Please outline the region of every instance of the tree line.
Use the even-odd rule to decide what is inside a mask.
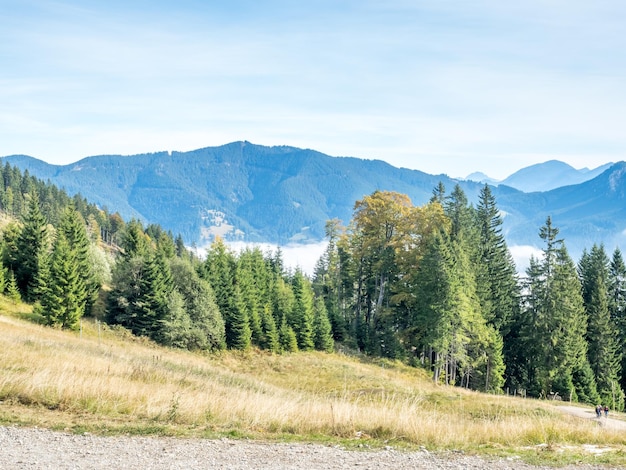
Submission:
[[[333,329],[334,339],[373,355],[399,359],[430,370],[434,381],[489,392],[507,391],[533,397],[557,397],[590,403],[603,402],[618,410],[624,408],[626,324],[626,270],[620,250],[616,249],[610,258],[601,244],[585,250],[578,264],[572,260],[550,217],[537,232],[543,246],[541,256],[532,257],[527,271],[519,276],[502,232],[503,219],[489,186],[482,188],[476,205],[471,205],[458,184],[449,195],[440,183],[428,204],[418,207],[413,205],[407,196],[393,192],[377,191],[356,202],[352,219],[346,227],[336,220],[327,223],[328,248],[318,263],[312,283],[317,294],[324,298]]]
[[[83,315],[91,315],[167,346],[206,351],[258,348],[278,353],[314,349],[331,352],[337,345],[373,356],[396,359],[430,370],[435,382],[491,392],[510,392],[539,397],[558,396],[576,401],[608,403],[615,409],[624,409],[626,322],[626,269],[619,248],[609,258],[602,244],[584,252],[577,265],[571,258],[550,217],[538,231],[543,245],[542,256],[531,258],[526,274],[518,275],[502,232],[502,218],[488,185],[483,188],[474,207],[458,185],[449,195],[440,183],[428,204],[415,207],[406,195],[379,190],[355,203],[353,217],[346,226],[336,219],[326,222],[327,248],[310,277],[299,270],[286,270],[280,250],[265,253],[254,247],[235,253],[218,237],[202,259],[185,247],[183,240],[155,225],[145,226],[137,220],[126,222],[77,196],[70,198],[63,192],[7,165],[0,170],[0,206],[11,217],[2,227],[0,291],[9,297],[32,303],[34,312],[46,325],[76,329]]]

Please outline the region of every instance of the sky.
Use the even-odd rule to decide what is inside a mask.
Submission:
[[[521,168],[549,160],[561,160],[578,169],[626,159],[626,2],[615,0],[527,0],[519,3],[496,0],[228,0],[132,0],[82,1],[0,0],[0,155],[27,154],[53,164],[68,164],[87,156],[105,154],[128,155],[166,150],[185,151],[243,140],[262,145],[286,145],[313,149],[331,155],[384,160],[395,166],[458,177],[479,171],[500,180]]]

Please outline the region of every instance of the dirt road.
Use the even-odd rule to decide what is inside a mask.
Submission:
[[[609,417],[604,417],[598,418],[595,413],[595,410],[590,408],[588,409],[575,406],[568,406],[564,405],[557,408],[565,413],[585,419],[590,419],[596,421],[599,425],[610,429],[621,430],[626,430],[626,422],[618,419],[612,418],[609,412]]]

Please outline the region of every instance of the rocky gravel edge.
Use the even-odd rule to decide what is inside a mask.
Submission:
[[[261,470],[296,469],[316,470],[357,469],[437,469],[442,470],[475,469],[506,469],[515,470],[546,469],[551,468],[531,466],[515,459],[492,460],[479,457],[454,453],[432,453],[425,450],[414,452],[397,451],[392,448],[373,451],[361,451],[345,450],[337,446],[295,443],[272,443],[241,440],[219,439],[187,439],[119,436],[115,437],[104,437],[87,434],[78,435],[35,428],[26,428],[14,426],[0,427],[0,468],[17,470],[114,469],[186,470],[205,469]],[[606,467],[589,465],[562,467],[569,469],[600,469]]]

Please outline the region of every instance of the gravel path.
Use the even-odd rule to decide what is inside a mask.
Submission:
[[[222,439],[214,440],[135,437],[102,437],[90,435],[76,435],[39,429],[15,427],[0,427],[0,469],[30,470],[137,469],[153,470],[198,469],[269,470],[288,469],[327,470],[350,469],[429,469],[450,470],[471,469],[524,470],[550,468],[530,466],[516,460],[487,460],[477,457],[458,454],[434,454],[426,451],[414,452],[403,452],[390,449],[375,451],[347,451],[336,447],[307,444],[282,444]],[[580,466],[562,467],[569,469],[600,469],[605,467],[584,465]]]
[[[604,417],[598,418],[595,414],[595,410],[577,407],[575,406],[564,406],[566,405],[557,407],[563,412],[585,419],[590,419],[596,421],[599,425],[609,429],[624,431],[626,430],[626,422],[621,420],[611,418],[610,412],[608,417]]]

